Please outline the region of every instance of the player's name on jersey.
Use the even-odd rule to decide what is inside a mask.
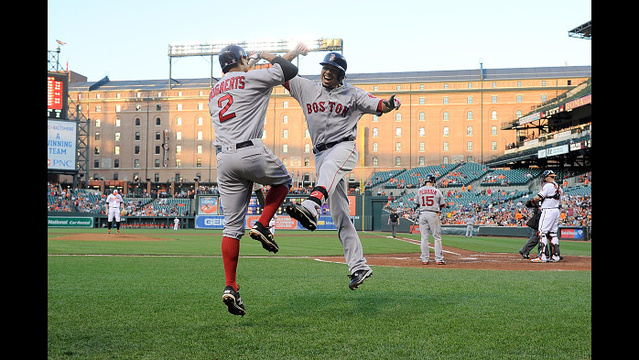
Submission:
[[[245,89],[245,76],[234,76],[236,77],[231,77],[219,82],[213,87],[209,96],[209,100],[223,92],[230,90],[241,89]]]

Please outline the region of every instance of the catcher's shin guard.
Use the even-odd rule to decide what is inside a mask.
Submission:
[[[546,234],[541,234],[540,240],[538,246],[539,253],[539,257],[543,256],[547,258],[549,257],[548,238],[547,240]]]
[[[551,255],[555,256],[560,257],[560,252],[559,241],[556,235],[557,234],[553,234],[549,233],[550,238],[551,240],[549,243]]]

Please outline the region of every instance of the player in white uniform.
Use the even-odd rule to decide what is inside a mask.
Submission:
[[[357,133],[357,123],[364,113],[380,115],[399,108],[401,102],[393,96],[388,100],[382,100],[365,91],[343,82],[347,65],[346,60],[340,53],[332,52],[327,54],[321,63],[322,67],[319,83],[298,76],[283,84],[302,107],[314,148],[318,178],[316,185],[309,197],[301,204],[287,204],[286,211],[293,218],[299,221],[301,225],[312,231],[316,229],[320,208],[327,200],[334,223],[338,230],[338,236],[343,246],[345,258],[351,274],[349,288],[353,291],[367,278],[373,274],[363,255],[362,245],[354,226],[350,219],[347,192],[347,184],[344,177],[352,171],[357,163],[358,157],[355,141]]]
[[[434,187],[436,179],[434,175],[427,175],[425,181],[425,185],[419,188],[415,196],[414,201],[417,205],[420,213],[419,218],[419,222],[421,237],[421,259],[423,265],[429,265],[429,233],[432,233],[434,241],[435,261],[437,265],[445,265],[441,237],[441,219],[440,221],[441,208],[446,206],[444,198],[440,190]]]
[[[224,75],[212,88],[209,97],[209,108],[215,132],[215,144],[217,160],[217,181],[225,218],[221,248],[224,266],[226,286],[222,298],[230,313],[243,316],[246,312],[239,293],[239,286],[236,281],[236,273],[240,247],[239,242],[244,234],[245,220],[254,182],[271,185],[261,216],[250,231],[250,236],[261,242],[264,249],[276,253],[279,249],[267,227],[272,217],[284,200],[292,183],[292,179],[282,163],[262,141],[264,122],[268,104],[273,87],[281,84],[297,75],[297,67],[283,58],[266,52],[250,55],[255,59],[260,57],[272,63],[272,67],[264,69],[249,71],[249,58],[244,50],[236,45],[229,45],[220,51],[219,59]]]
[[[123,202],[123,199],[116,188],[112,193],[108,195],[106,199],[106,203],[108,218],[108,234],[111,234],[112,223],[115,217],[116,224],[117,234],[120,234],[120,216],[121,206]]]
[[[179,226],[179,223],[180,221],[177,216],[174,219],[174,225],[173,230],[178,230]]]
[[[539,230],[540,242],[542,245],[542,249],[538,257],[531,259],[532,262],[555,262],[561,259],[559,248],[559,243],[557,231],[560,213],[559,207],[563,191],[555,181],[556,174],[551,170],[545,170],[542,174],[542,189],[531,201],[541,201],[541,216],[539,222]],[[549,246],[550,259],[546,257],[546,247]]]

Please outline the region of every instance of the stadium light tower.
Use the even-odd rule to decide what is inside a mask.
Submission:
[[[300,42],[304,43],[309,48],[309,52],[338,51],[343,52],[343,40],[338,38],[321,38],[317,39],[299,39],[260,41],[244,41],[235,43],[243,48],[248,53],[259,51],[267,51],[271,53],[285,53],[294,48]],[[172,72],[173,58],[199,56],[210,56],[211,69],[210,80],[213,86],[213,78],[214,58],[229,43],[206,44],[188,44],[168,45],[169,67],[169,88],[171,88],[172,82]]]

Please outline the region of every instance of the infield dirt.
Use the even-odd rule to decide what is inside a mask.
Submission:
[[[445,265],[436,265],[432,253],[429,265],[422,265],[419,252],[394,254],[365,254],[368,264],[374,266],[382,266],[426,268],[484,269],[489,270],[518,270],[541,271],[591,271],[591,256],[565,256],[560,262],[534,263],[524,258],[518,253],[480,253],[447,246],[443,246]],[[65,234],[51,239],[53,240],[102,241],[171,241],[171,239],[134,234],[123,233],[119,235],[112,231],[111,235],[106,233],[98,234],[94,233],[88,234]],[[345,263],[344,256],[323,256],[311,258],[321,261],[341,263]],[[401,240],[412,242],[418,244],[418,240],[408,239]]]

